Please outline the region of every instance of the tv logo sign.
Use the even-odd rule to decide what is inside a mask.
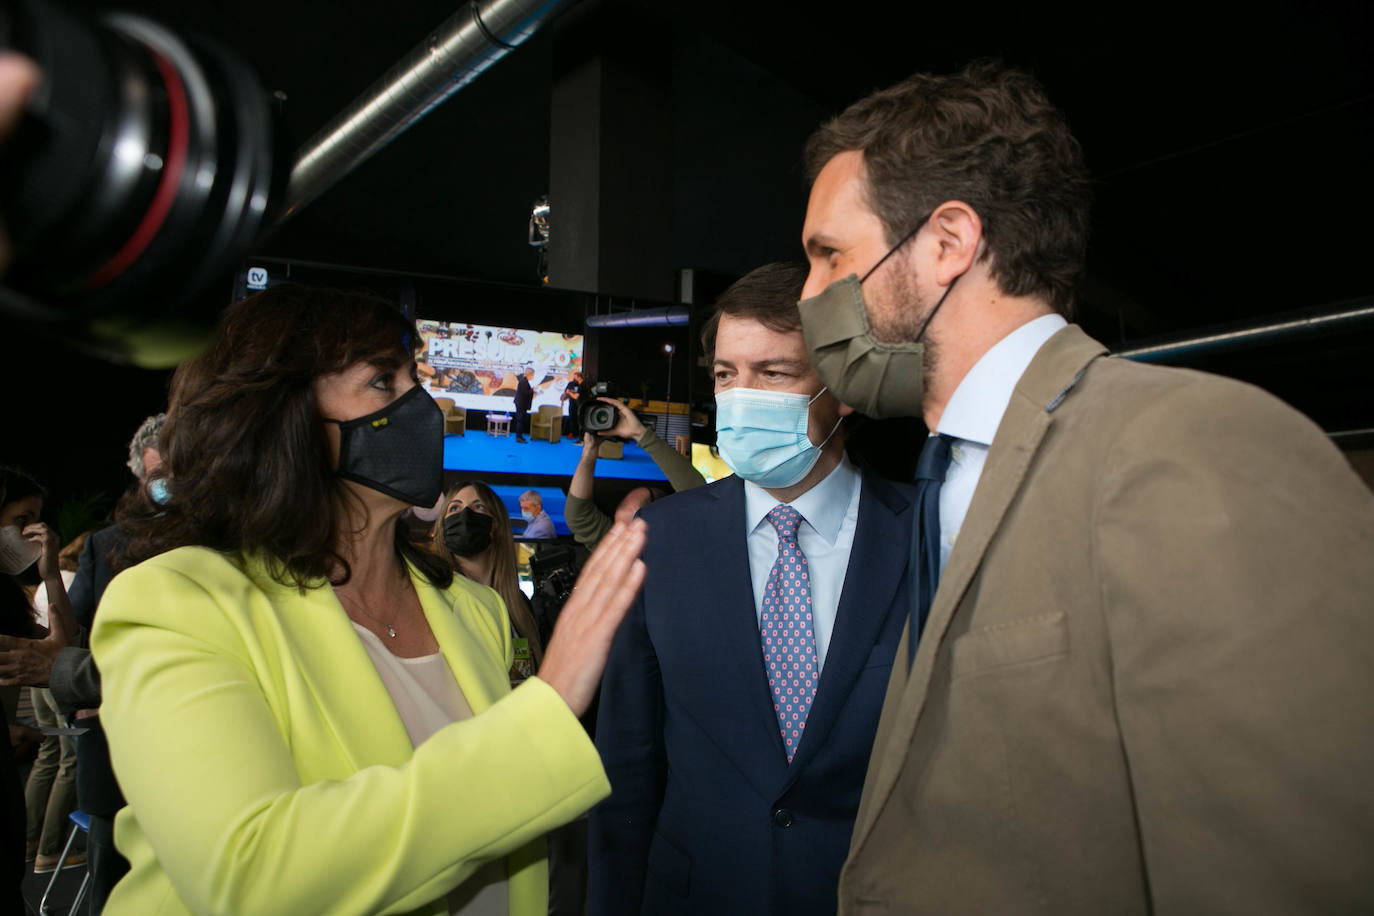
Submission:
[[[263,290],[267,288],[268,284],[268,272],[265,268],[253,267],[247,271],[247,288],[255,290]]]

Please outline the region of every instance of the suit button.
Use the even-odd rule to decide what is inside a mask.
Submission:
[[[778,808],[773,813],[772,818],[775,825],[782,828],[790,827],[793,823],[793,816],[791,812],[784,808]]]

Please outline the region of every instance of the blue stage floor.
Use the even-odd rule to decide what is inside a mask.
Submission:
[[[533,439],[518,444],[513,436],[493,436],[477,430],[468,430],[465,435],[445,435],[444,469],[476,475],[495,474],[530,475],[572,477],[581,454],[581,442],[564,438],[557,443]],[[634,443],[625,443],[623,459],[598,459],[594,474],[601,479],[609,478],[662,481],[667,479],[646,453]]]

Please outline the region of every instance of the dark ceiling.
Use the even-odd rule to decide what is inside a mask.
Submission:
[[[766,260],[801,257],[798,240],[806,193],[800,162],[801,145],[818,121],[866,93],[918,70],[948,70],[987,55],[1034,71],[1070,119],[1097,182],[1094,230],[1081,314],[1087,328],[1114,348],[1202,328],[1350,301],[1370,303],[1374,142],[1374,3],[1258,0],[1249,4],[1094,4],[816,2],[607,0],[593,8],[608,30],[605,42],[638,42],[670,72],[671,150],[651,152],[672,182],[672,204],[661,212],[638,214],[637,244],[671,252],[671,265],[738,275]],[[260,254],[535,285],[535,257],[525,238],[530,203],[549,191],[555,62],[574,38],[548,27],[262,242]],[[347,0],[242,0],[233,4],[185,0],[130,0],[122,5],[180,28],[210,34],[254,63],[267,86],[287,94],[286,126],[296,143],[309,136],[459,6],[434,0],[382,3]],[[1332,430],[1374,427],[1374,331],[1358,329],[1323,338],[1277,344],[1193,362],[1264,384]],[[553,201],[554,245],[558,238],[558,200]]]

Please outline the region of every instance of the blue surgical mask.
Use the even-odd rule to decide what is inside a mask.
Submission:
[[[839,425],[839,419],[820,446],[812,444],[808,434],[810,406],[826,389],[809,399],[806,395],[744,388],[731,388],[716,395],[717,448],[722,458],[738,476],[770,490],[790,487],[802,480],[818,461],[823,449]]]
[[[521,514],[523,519],[528,522],[532,521],[535,517],[535,513],[530,510],[522,510]]]
[[[149,482],[148,487],[149,495],[153,502],[159,505],[166,505],[170,498],[170,492],[168,482],[166,478],[158,477]]]

